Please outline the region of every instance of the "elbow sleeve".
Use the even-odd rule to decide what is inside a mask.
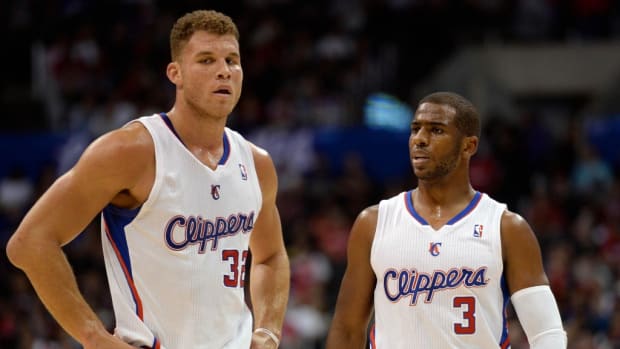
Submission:
[[[549,286],[544,285],[522,289],[514,293],[511,297],[511,301],[518,317],[520,323],[526,335],[532,349],[565,349],[567,346],[567,336],[564,330],[557,304]]]

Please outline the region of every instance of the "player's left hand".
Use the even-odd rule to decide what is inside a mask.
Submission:
[[[277,349],[277,345],[276,344],[268,335],[261,333],[253,333],[252,338],[251,346],[250,349]]]

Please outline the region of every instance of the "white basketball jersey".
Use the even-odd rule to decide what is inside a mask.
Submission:
[[[438,230],[434,230],[415,210],[412,203],[412,190],[380,202],[376,232],[371,250],[371,264],[377,279],[374,295],[375,317],[374,333],[370,335],[373,349],[449,349],[510,348],[509,344],[505,308],[509,298],[503,280],[503,268],[500,231],[500,220],[506,207],[478,191],[466,208]]]
[[[202,163],[185,147],[165,114],[138,118],[151,134],[155,149],[156,172],[153,186],[147,201],[138,209],[126,210],[111,206],[106,207],[102,214],[102,241],[108,279],[117,323],[115,333],[130,344],[146,348],[184,349],[249,348],[252,334],[252,316],[244,300],[244,275],[250,235],[261,207],[262,197],[249,143],[237,133],[227,128],[224,135],[224,155],[214,171]]]

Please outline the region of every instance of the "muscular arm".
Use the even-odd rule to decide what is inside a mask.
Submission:
[[[512,303],[532,349],[561,349],[567,347],[567,340],[558,307],[554,297],[548,285],[548,280],[544,271],[539,244],[532,230],[525,220],[518,215],[508,211],[503,214],[501,225],[502,235],[502,247],[507,281]]]
[[[506,279],[510,293],[512,294],[521,289],[539,285],[548,285],[548,280],[544,271],[543,266],[540,248],[537,240],[532,230],[529,225],[521,216],[509,211],[505,211],[501,221],[502,247]]]
[[[140,126],[130,126],[129,128],[113,132],[104,136],[92,143],[75,166],[60,178],[47,190],[26,215],[7,245],[7,254],[12,263],[25,272],[42,302],[63,328],[86,348],[131,348],[108,333],[101,322],[84,299],[78,288],[74,275],[61,247],[73,240],[109,202],[116,202],[122,205],[136,205],[136,199],[132,197],[131,190],[136,189],[149,165],[150,158],[148,145],[150,141],[145,139]]]
[[[280,339],[288,297],[290,285],[290,269],[289,262],[283,239],[279,213],[276,206],[277,178],[274,166],[270,156],[263,150],[253,146],[254,159],[261,187],[263,201],[260,213],[254,227],[250,240],[250,248],[252,255],[252,261],[250,277],[250,288],[253,310],[255,328],[265,328],[271,331]],[[263,333],[255,333],[252,346],[263,343],[269,347],[275,347],[273,341]]]
[[[373,291],[376,283],[376,279],[370,264],[370,253],[377,222],[378,206],[373,206],[366,209],[359,214],[352,228],[348,244],[347,266],[338,297],[334,316],[332,321],[327,340],[327,349],[339,349],[343,348],[360,349],[365,348],[366,342],[366,332],[373,305]]]

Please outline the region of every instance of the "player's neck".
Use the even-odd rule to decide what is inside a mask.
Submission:
[[[413,205],[415,209],[434,229],[438,229],[443,226],[470,203],[476,193],[470,185],[463,186],[447,185],[440,186],[436,184],[432,185],[422,182],[413,193]]]
[[[465,183],[439,183],[435,182],[419,181],[415,194],[417,202],[427,207],[448,207],[461,202],[469,202],[475,194],[475,190],[471,186],[469,182]]]
[[[168,115],[176,131],[183,142],[188,147],[197,147],[207,149],[211,151],[216,151],[221,148],[224,131],[226,124],[226,118],[214,118],[190,112],[186,110],[181,110],[177,108],[173,108]]]

